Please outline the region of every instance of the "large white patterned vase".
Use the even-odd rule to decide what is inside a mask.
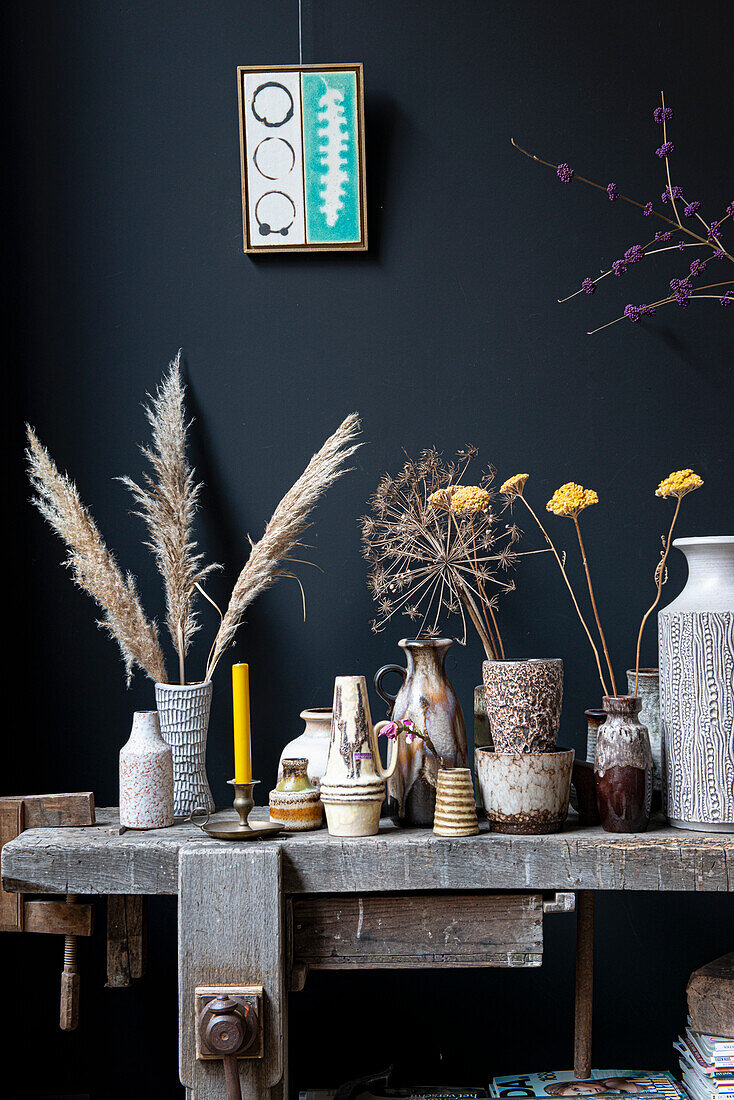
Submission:
[[[661,719],[664,748],[664,807],[671,824],[683,829],[734,832],[734,536],[676,539],[673,544],[688,558],[689,578],[681,594],[658,614]]]
[[[207,778],[205,765],[207,736],[213,684],[209,682],[182,685],[155,683],[156,699],[162,736],[172,749],[174,782],[174,813],[177,818],[186,818],[196,810],[214,811],[215,806]]]

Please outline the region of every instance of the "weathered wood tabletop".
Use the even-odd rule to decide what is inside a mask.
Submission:
[[[479,836],[448,839],[435,837],[429,829],[400,829],[385,821],[378,836],[352,839],[332,838],[325,829],[263,841],[232,843],[210,840],[197,827],[185,823],[165,830],[115,832],[117,810],[100,808],[95,827],[28,830],[7,845],[2,854],[2,882],[9,891],[88,894],[178,894],[181,852],[226,850],[235,856],[262,849],[281,849],[284,894],[429,890],[653,890],[726,892],[734,890],[734,834],[685,832],[668,826],[659,817],[645,834],[607,834],[599,827],[580,827],[571,818],[561,833],[544,836],[513,836],[488,832],[484,824]],[[253,820],[265,819],[267,810],[254,810]]]
[[[538,966],[542,962],[544,914],[572,910],[574,891],[581,900],[579,911],[590,918],[583,937],[589,961],[577,969],[576,1040],[579,1066],[590,1061],[591,952],[594,891],[639,890],[718,892],[734,890],[734,835],[672,830],[659,818],[645,834],[616,835],[568,822],[561,833],[544,836],[512,836],[488,832],[485,823],[478,837],[436,838],[429,829],[401,829],[384,822],[377,837],[337,839],[322,831],[236,843],[211,840],[190,823],[150,832],[119,831],[116,809],[100,809],[95,827],[31,828],[3,847],[2,880],[6,890],[28,893],[90,895],[178,895],[179,1074],[189,1100],[222,1100],[226,1094],[221,1061],[197,1057],[197,990],[245,986],[261,988],[265,1011],[262,1057],[239,1056],[239,1076],[244,1100],[285,1100],[288,1094],[287,1037],[289,991],[302,989],[308,969],[377,966]],[[267,810],[259,809],[251,820],[265,819]]]

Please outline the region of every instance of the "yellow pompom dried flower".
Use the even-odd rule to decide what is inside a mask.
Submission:
[[[568,482],[557,489],[546,506],[547,510],[558,516],[573,518],[577,517],[580,512],[591,505],[598,503],[598,495],[595,490],[585,489],[576,483]]]
[[[529,474],[524,473],[513,476],[504,482],[499,491],[508,496],[522,496],[525,484],[529,478]]]
[[[703,485],[703,480],[689,468],[671,473],[668,477],[661,481],[655,493],[658,497],[676,497],[680,500],[684,496]]]
[[[441,509],[450,510],[452,498],[456,491],[457,486],[446,486],[436,490],[428,496],[428,503],[433,509],[437,510]]]
[[[458,513],[479,513],[484,512],[488,509],[490,502],[490,494],[479,486],[457,486],[451,498],[451,511]]]

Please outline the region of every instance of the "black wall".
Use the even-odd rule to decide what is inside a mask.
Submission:
[[[635,210],[577,184],[567,187],[511,148],[511,135],[531,150],[644,200],[659,196],[665,183],[652,113],[662,87],[674,108],[675,178],[717,218],[732,196],[731,4],[630,2],[312,0],[304,3],[304,60],[365,62],[370,250],[367,255],[276,256],[253,261],[242,254],[235,67],[297,62],[297,0],[60,2],[16,4],[7,30],[10,298],[8,461],[16,520],[8,524],[6,592],[21,590],[22,610],[5,621],[13,655],[4,668],[25,714],[5,727],[1,789],[11,792],[94,788],[100,805],[117,801],[117,757],[134,709],[152,705],[151,685],[139,675],[128,692],[114,646],[94,628],[94,609],[63,574],[60,546],[27,504],[22,459],[22,421],[29,420],[77,484],[120,562],[136,574],[149,613],[162,616],[161,589],[117,474],[139,474],[146,427],[140,403],[179,346],[185,352],[195,462],[206,482],[198,537],[209,555],[226,566],[209,588],[220,603],[279,498],[345,413],[360,410],[366,442],[353,472],[328,493],[309,536],[318,570],[302,568],[309,609],[305,625],[296,583],[286,580],[253,605],[235,653],[253,668],[254,771],[268,791],[282,744],[300,731],[299,710],[329,703],[335,673],[365,673],[400,656],[394,643],[411,629],[407,620],[374,637],[355,520],[380,474],[429,444],[450,451],[472,441],[503,476],[530,470],[529,496],[541,509],[555,487],[569,478],[597,488],[602,502],[583,517],[597,591],[619,679],[630,662],[669,506],[651,494],[668,471],[692,464],[707,484],[684,503],[679,535],[732,531],[732,318],[714,301],[666,307],[652,321],[585,335],[631,302],[658,298],[695,253],[659,255],[561,307],[555,301],[645,236],[650,224]],[[395,1061],[403,1079],[483,1082],[490,1073],[569,1064],[573,919],[549,920],[547,962],[539,972],[327,976],[313,980],[292,1003],[292,1086],[320,1085]],[[7,991],[32,990],[45,1047],[42,1085],[28,1075],[38,1060],[36,1037],[17,1031],[2,1070],[12,1095],[58,1092],[173,1097],[176,1091],[175,904],[152,903],[150,974],[130,992],[103,990],[103,938],[83,950],[83,1024],[73,1037],[55,1032],[60,945],[53,939],[5,937],[0,945]],[[685,1019],[684,984],[691,969],[733,946],[729,899],[635,895],[599,901],[597,1065],[672,1065],[671,1041]],[[599,704],[593,662],[552,561],[540,556],[520,565],[517,592],[502,605],[502,622],[512,655],[562,655],[567,670],[563,741],[581,748],[584,708]],[[215,796],[224,802],[232,769],[228,665],[216,677],[208,764]],[[449,655],[449,674],[470,717],[482,652],[475,638]],[[189,666],[201,670],[215,623],[207,611]],[[666,599],[684,583],[683,557],[673,554]],[[647,630],[642,663],[656,663],[655,629]],[[572,530],[551,519],[574,564]],[[169,1018],[151,1038],[154,1011]]]

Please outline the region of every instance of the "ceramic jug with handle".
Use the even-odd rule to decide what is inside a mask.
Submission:
[[[381,806],[385,798],[385,782],[393,773],[397,765],[398,756],[396,740],[390,742],[390,760],[387,768],[382,767],[377,740],[378,733],[387,723],[382,721],[373,727],[365,678],[361,676],[337,676],[335,682],[330,746],[327,767],[321,783],[321,797],[325,808],[329,833],[343,837],[369,836],[378,833]]]
[[[407,668],[397,665],[385,665],[375,674],[375,688],[391,709],[391,719],[396,720],[410,719],[420,730],[427,732],[447,768],[463,768],[468,766],[466,731],[462,709],[445,672],[445,657],[453,642],[446,638],[402,639],[398,644],[406,652]],[[422,741],[417,739],[408,744],[401,733],[398,744],[398,764],[388,783],[388,806],[400,824],[415,826],[433,826],[439,762]],[[393,672],[402,676],[403,683],[396,696],[390,695],[383,685],[384,677]]]

